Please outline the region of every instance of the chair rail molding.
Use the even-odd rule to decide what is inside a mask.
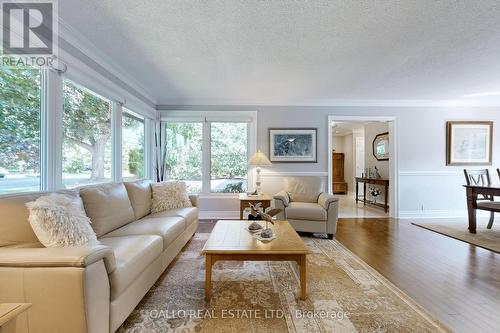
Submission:
[[[423,176],[454,176],[463,177],[463,174],[461,170],[455,170],[453,171],[400,171],[399,174],[400,177]]]

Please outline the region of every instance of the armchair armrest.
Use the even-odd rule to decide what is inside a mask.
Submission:
[[[189,197],[190,200],[193,206],[193,207],[197,207],[198,205],[198,195],[196,194],[190,194]]]
[[[107,273],[110,274],[116,267],[116,262],[112,248],[104,245],[93,244],[79,247],[51,248],[4,248],[0,249],[0,266],[15,267],[86,267],[102,259],[105,265]]]
[[[320,195],[318,198],[318,204],[322,206],[325,210],[329,210],[329,207],[331,203],[339,201],[337,200],[339,199],[335,197],[331,194],[323,192]]]
[[[276,200],[280,200],[285,208],[286,207],[289,205],[290,200],[287,192],[285,191],[281,191],[279,192],[273,196],[273,199]]]

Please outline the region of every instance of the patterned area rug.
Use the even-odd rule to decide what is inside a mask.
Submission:
[[[209,303],[204,303],[204,258],[199,254],[209,234],[197,234],[156,283],[122,326],[118,332],[293,332],[448,332],[446,328],[432,318],[414,302],[379,274],[336,241],[309,237],[302,237],[314,254],[308,255],[308,299],[302,302],[296,298],[299,282],[295,262],[217,262],[213,269],[213,287],[212,298]]]

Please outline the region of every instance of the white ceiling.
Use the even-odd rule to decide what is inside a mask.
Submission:
[[[339,101],[404,100],[443,100],[464,98],[485,99],[500,99],[500,2],[495,0],[388,0],[384,1],[320,0],[309,1],[261,0],[65,0],[59,2],[59,13],[63,21],[78,31],[146,88],[159,104],[252,104],[315,105],[334,104]]]

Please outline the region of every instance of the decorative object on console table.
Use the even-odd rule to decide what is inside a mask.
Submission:
[[[359,201],[359,188],[358,184],[363,183],[363,200],[364,205],[371,204],[384,208],[386,214],[389,209],[388,203],[389,191],[389,180],[385,179],[370,178],[360,177],[356,177],[356,203],[360,202]],[[385,199],[383,204],[378,203],[370,201],[366,199],[367,188],[367,184],[383,186],[384,190]]]
[[[345,157],[343,153],[332,153],[332,189],[334,194],[347,194],[348,190],[348,186],[344,178],[344,157]]]
[[[385,133],[378,134],[374,139],[372,146],[373,152],[374,157],[379,161],[388,161],[389,159],[389,132],[385,132]]]
[[[381,193],[380,189],[373,187],[371,188],[370,189],[370,193],[373,198],[373,201],[376,206],[377,203],[377,199],[381,194]]]
[[[269,149],[271,162],[276,163],[317,163],[317,128],[269,128]]]
[[[447,141],[446,149],[447,151],[447,160],[446,164],[449,166],[460,165],[492,165],[493,122],[489,121],[448,121],[446,133]]]
[[[261,178],[260,174],[261,170],[261,166],[268,166],[272,165],[272,164],[266,156],[259,149],[250,159],[248,163],[251,166],[256,166],[257,177],[256,178],[256,186],[255,191],[257,195],[261,192]]]
[[[260,203],[263,210],[271,206],[271,200],[272,198],[268,195],[262,193],[256,196],[249,196],[249,195],[245,193],[241,193],[239,196],[240,206],[240,220],[244,219],[243,218],[243,212],[246,208],[250,207],[250,204],[254,205],[255,204]]]

